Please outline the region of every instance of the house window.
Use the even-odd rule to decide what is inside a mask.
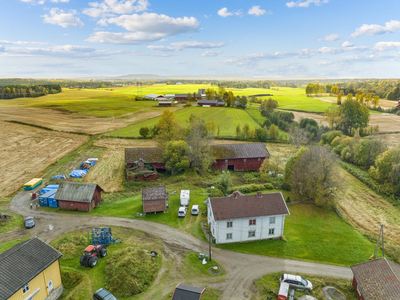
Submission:
[[[246,162],[246,159],[244,159],[244,162]]]
[[[358,285],[357,286],[357,291],[358,295],[360,295],[361,297],[362,294],[360,289]]]
[[[228,160],[226,158],[225,163],[228,163]]]
[[[256,219],[251,219],[253,220],[249,220],[249,225],[256,225]]]
[[[274,228],[270,229],[269,230],[269,235],[274,235]]]
[[[249,239],[251,237],[255,237],[255,232],[257,231],[249,231],[248,234]]]
[[[232,226],[232,221],[228,221],[227,224],[227,228],[231,228]]]
[[[258,158],[258,162],[259,161],[262,159]]]
[[[269,221],[270,226],[271,224],[275,224],[275,217],[271,217],[270,216]]]
[[[29,285],[30,284],[27,284],[22,287],[23,294],[25,294],[30,290]]]
[[[232,239],[232,233],[228,233],[226,236],[226,238],[227,240]]]

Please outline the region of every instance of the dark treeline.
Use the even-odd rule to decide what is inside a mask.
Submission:
[[[63,90],[59,84],[44,84],[42,85],[16,85],[0,86],[0,99],[10,99],[24,97],[36,97],[43,96],[49,94],[54,94],[59,93]]]

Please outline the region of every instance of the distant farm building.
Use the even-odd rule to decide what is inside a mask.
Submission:
[[[159,101],[159,106],[172,106],[172,101]]]
[[[68,182],[62,182],[59,187],[54,197],[57,200],[59,208],[64,210],[85,211],[87,212],[93,210],[95,206],[101,203],[101,194],[104,190],[96,184],[90,183]]]
[[[175,98],[175,94],[165,94],[164,97],[165,98],[168,100],[174,100]]]
[[[374,300],[378,299],[393,300],[399,299],[400,291],[400,266],[384,257],[376,259],[350,266],[354,276],[353,279],[353,286],[359,300]]]
[[[214,100],[198,100],[197,103],[198,106],[204,106],[217,107],[215,106],[223,107],[225,106],[225,102],[224,101]]]
[[[126,168],[126,180],[129,181],[142,181],[157,180],[157,172],[154,167],[147,163],[146,163],[144,159],[140,158],[139,159],[139,160],[134,162],[127,167]]]
[[[212,145],[211,148],[215,162],[212,167],[218,170],[243,171],[258,171],[262,164],[264,160],[270,157],[270,155],[267,149],[263,143],[248,143],[244,144],[230,144]]]
[[[165,162],[163,162],[163,157],[162,155],[164,150],[161,148],[151,147],[153,148],[125,148],[125,160],[126,168],[130,168],[135,165],[138,160],[141,159],[147,164],[153,167],[157,172],[161,172],[165,171]]]
[[[169,195],[166,191],[166,190],[165,186],[160,186],[156,187],[151,187],[143,188],[142,191],[142,196],[143,210],[144,214],[154,212],[152,213],[161,212],[165,212],[167,208],[167,202],[169,199]]]
[[[177,101],[186,101],[187,99],[187,94],[175,94],[174,99]]]
[[[155,94],[149,94],[144,97],[144,98],[148,100],[153,100],[160,101],[167,100],[164,96]]]

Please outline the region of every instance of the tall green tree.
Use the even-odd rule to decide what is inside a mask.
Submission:
[[[156,137],[158,140],[160,147],[164,147],[170,141],[179,140],[182,136],[182,128],[179,123],[174,112],[168,109],[165,109],[162,114],[159,121],[156,126]]]
[[[165,152],[163,154],[163,159],[166,164],[166,169],[174,174],[180,171],[185,170],[189,168],[190,164],[188,157],[189,150],[188,145],[185,141],[180,140],[178,141],[172,141],[168,142]]]
[[[343,121],[340,125],[343,132],[348,135],[353,134],[353,130],[356,130],[360,128],[367,128],[369,123],[370,115],[369,109],[365,106],[355,100],[351,100],[349,101],[345,101],[340,107],[341,112],[343,116]]]
[[[218,184],[219,182],[219,187],[224,196],[228,195],[227,194],[227,192],[232,185],[232,180],[231,175],[229,171],[222,171],[221,175],[219,177]]]
[[[277,126],[274,124],[272,124],[269,130],[269,135],[270,139],[276,140],[279,139],[279,130],[278,126]]]

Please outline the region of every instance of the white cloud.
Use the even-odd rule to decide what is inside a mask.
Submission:
[[[225,7],[224,7],[218,11],[218,15],[225,18],[226,17],[235,15],[240,16],[242,15],[240,14],[242,14],[240,10],[239,10],[235,12],[228,12],[228,9]]]
[[[47,23],[61,26],[65,28],[70,27],[83,27],[84,25],[77,16],[76,18],[75,16],[76,12],[77,11],[73,10],[68,13],[58,8],[52,8],[49,15],[42,15],[44,23]]]
[[[273,13],[269,12],[267,13],[267,11],[266,10],[260,9],[260,6],[253,6],[253,7],[249,9],[248,14],[251,15],[260,16],[266,14],[266,13],[270,15]]]
[[[71,0],[49,0],[53,3],[67,3]]]
[[[342,47],[346,48],[344,47],[350,47],[354,46],[354,44],[348,41],[346,41],[342,43]]]
[[[206,57],[213,57],[217,56],[223,52],[221,51],[213,51],[207,50],[201,54],[201,56]]]
[[[393,49],[396,49],[400,47],[400,42],[379,42],[375,44],[373,50],[378,51],[385,51]],[[0,42],[1,44],[1,40]]]
[[[227,44],[223,42],[215,43],[210,43],[194,41],[186,41],[182,42],[175,42],[171,43],[171,45],[181,49],[184,48],[201,48],[199,49],[213,48],[222,47],[226,45]]]
[[[149,49],[155,51],[176,51],[181,50],[176,47],[170,46],[159,46],[151,45],[146,47]]]
[[[338,34],[331,34],[329,35],[328,35],[321,39],[318,39],[318,41],[335,41],[341,38],[340,37]]]
[[[149,2],[146,0],[103,0],[103,2],[90,2],[89,5],[91,7],[84,10],[83,13],[92,17],[95,18],[107,16],[111,16],[115,14],[129,14],[135,12],[139,12],[148,10]]]
[[[28,3],[33,5],[40,4],[38,5],[43,5],[45,1],[43,0],[35,1],[37,0],[20,0],[23,2]]]
[[[39,6],[40,5],[42,5],[46,2],[43,0],[42,0],[38,1]]]
[[[27,45],[34,46],[42,45],[46,45],[49,43],[43,42],[31,42],[15,41],[16,42],[4,40],[0,40],[0,44],[5,45],[22,45],[29,46]]]
[[[151,34],[142,32],[124,33],[100,32],[95,32],[92,36],[85,40],[86,41],[96,43],[120,44],[131,45],[140,44],[144,44],[153,42],[160,41],[164,35],[160,34]]]
[[[395,32],[400,31],[400,21],[396,20],[392,20],[390,21],[385,23],[385,26],[383,26],[375,24],[367,25],[369,24],[363,24],[361,27],[357,28],[355,32],[351,34],[351,37],[354,38],[361,36],[366,35],[372,36],[385,33],[388,32]]]
[[[157,34],[166,36],[170,35],[174,35],[187,32],[193,32],[197,30],[199,26],[199,23],[196,18],[192,17],[174,18],[168,16],[163,14],[149,13],[144,13],[142,14],[123,15],[121,16],[107,19],[107,24],[114,24],[122,27],[130,31],[135,31],[152,34]]]
[[[309,7],[310,4],[314,4],[317,6],[322,5],[320,4],[325,4],[329,2],[329,0],[308,0],[304,1],[299,1],[293,2],[295,1],[288,2],[287,1],[286,6],[290,8],[297,7]]]

